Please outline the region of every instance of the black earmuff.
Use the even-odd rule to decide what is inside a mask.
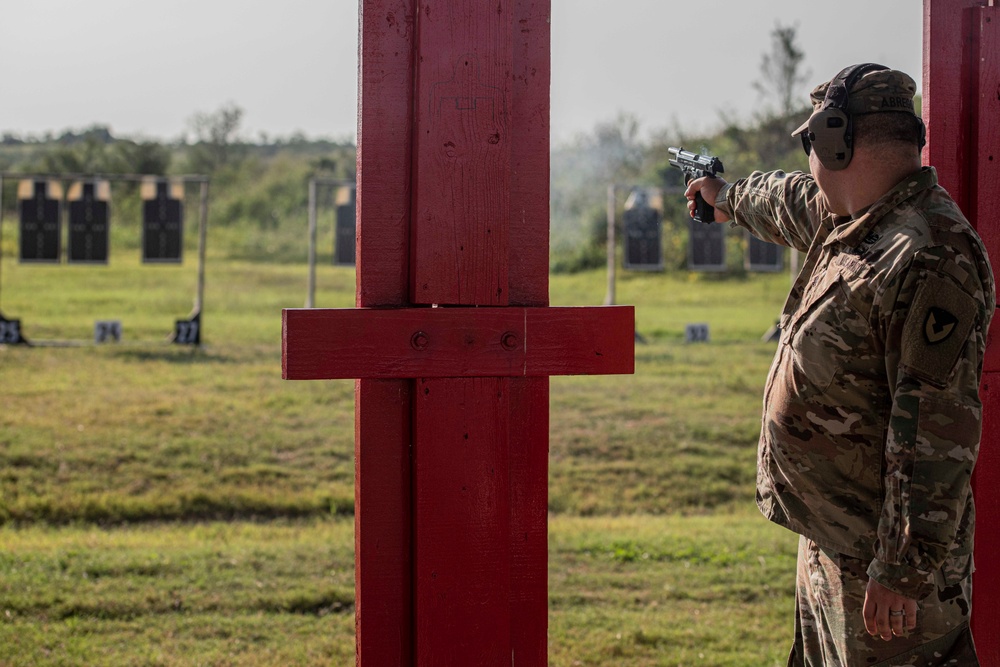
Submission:
[[[853,132],[851,116],[847,111],[850,90],[863,75],[875,71],[888,70],[888,67],[872,63],[866,63],[845,68],[831,81],[822,104],[809,119],[807,130],[811,144],[811,150],[815,151],[818,159],[825,168],[832,171],[841,170],[848,166],[853,156]]]

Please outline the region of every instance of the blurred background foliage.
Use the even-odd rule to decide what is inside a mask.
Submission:
[[[302,136],[248,138],[242,130],[243,109],[231,102],[214,111],[193,113],[185,136],[173,141],[113,136],[111,128],[102,125],[38,137],[7,133],[0,138],[0,171],[29,174],[203,174],[211,177],[210,221],[213,253],[236,259],[285,263],[306,262],[309,178],[355,179],[356,147],[352,140],[339,141]],[[644,128],[635,116],[624,111],[584,133],[552,146],[550,215],[551,267],[558,274],[599,267],[606,263],[608,187],[620,187],[616,216],[619,226],[625,197],[632,186],[663,189],[663,249],[666,271],[684,270],[687,262],[688,224],[680,171],[669,167],[667,147],[676,146],[719,157],[725,166],[725,179],[736,180],[756,169],[808,170],[806,156],[790,133],[810,112],[808,101],[789,94],[811,76],[801,68],[805,56],[796,40],[796,27],[775,25],[769,51],[761,55],[758,110],[750,117],[737,117],[705,107],[705,117],[716,116],[713,132],[694,133],[679,127]],[[138,186],[122,186],[115,198],[116,219],[139,220]],[[319,188],[320,232],[332,238],[336,190]],[[729,231],[727,254],[730,272],[741,273],[744,235]],[[3,204],[9,215],[16,209],[15,188],[6,187]]]

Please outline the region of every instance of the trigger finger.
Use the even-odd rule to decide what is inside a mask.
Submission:
[[[687,181],[686,182],[685,198],[686,197],[690,199],[695,195],[700,188],[695,188],[694,185],[700,183],[700,179],[692,179]]]

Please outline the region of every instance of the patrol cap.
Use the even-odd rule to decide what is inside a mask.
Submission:
[[[863,75],[849,90],[847,103],[843,111],[848,115],[884,112],[908,112],[916,116],[913,100],[916,90],[916,85],[913,79],[905,73],[897,70],[888,69],[869,72]],[[819,110],[823,105],[831,80],[820,84],[814,88],[810,94],[810,98],[814,111]],[[808,119],[793,132],[791,136],[796,136],[806,130],[809,123]]]

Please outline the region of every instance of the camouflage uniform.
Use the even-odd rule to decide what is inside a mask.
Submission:
[[[900,183],[860,215],[839,218],[829,211],[813,177],[800,173],[757,173],[723,188],[715,205],[757,236],[807,253],[782,313],[780,343],[767,381],[758,458],[757,502],[770,520],[801,534],[795,647],[789,665],[977,665],[968,624],[971,584],[974,514],[970,478],[978,452],[982,414],[978,391],[987,330],[995,305],[993,276],[982,243],[951,198],[938,186],[934,168],[925,168]],[[919,600],[916,631],[886,642],[866,633],[861,612],[868,576],[899,594]]]

